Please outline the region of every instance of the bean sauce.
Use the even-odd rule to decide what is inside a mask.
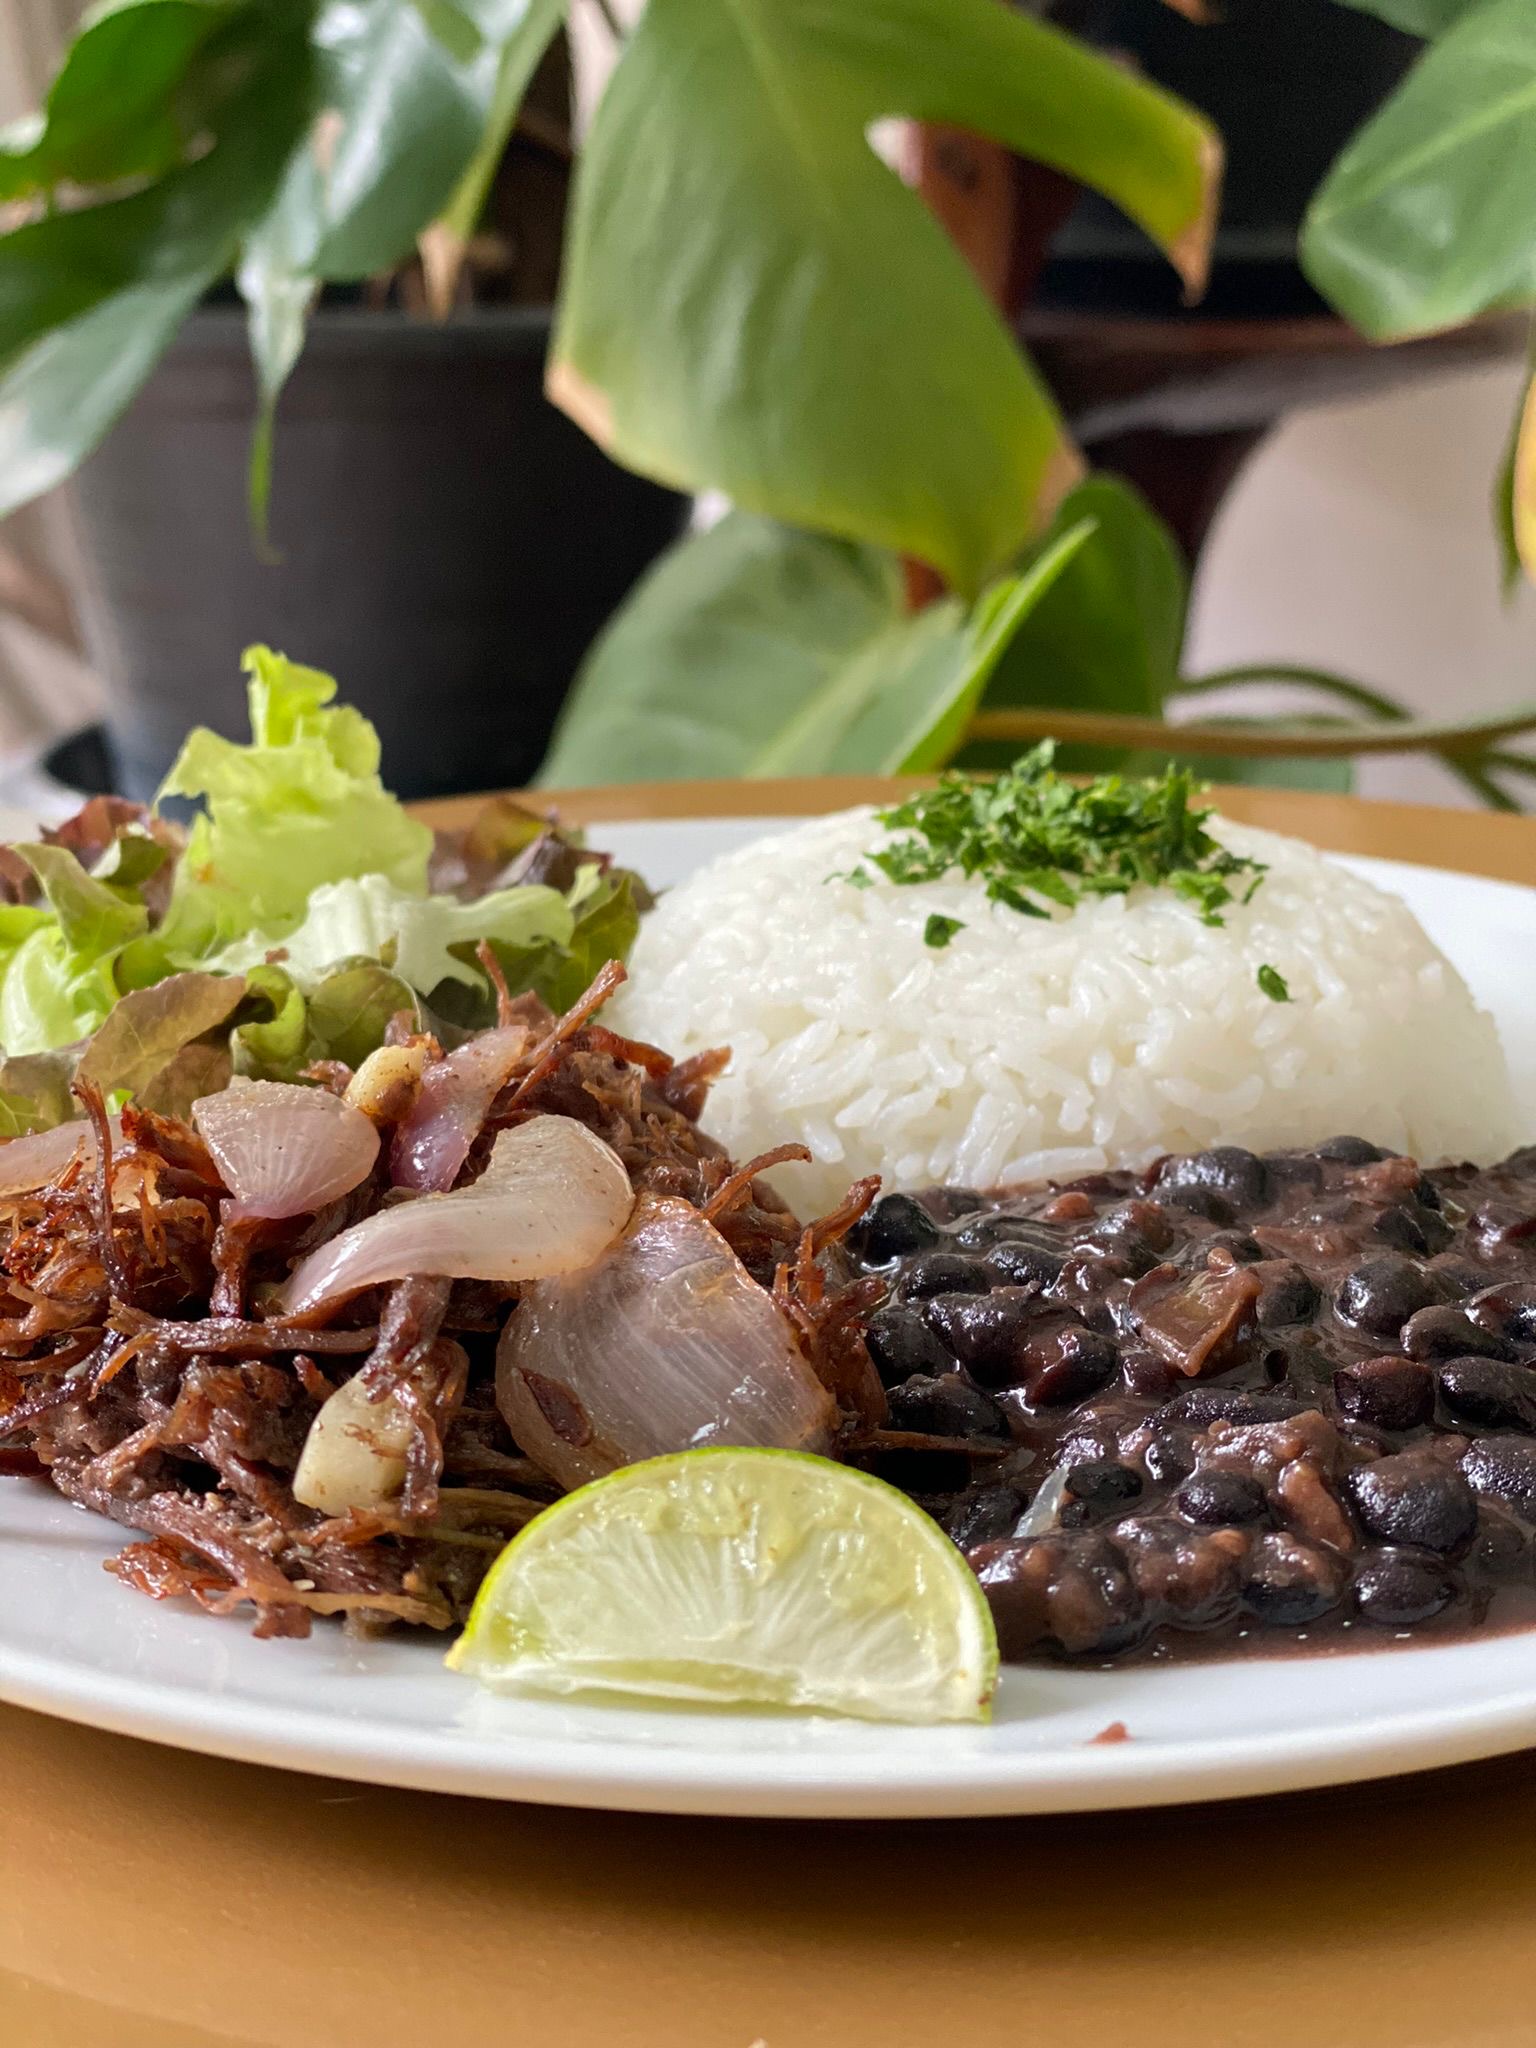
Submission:
[[[1536,1146],[1490,1169],[1432,1168],[1344,1135],[1310,1149],[1258,1155],[1233,1146],[1046,1187],[886,1196],[863,1221],[849,1249],[889,1290],[869,1322],[869,1347],[890,1402],[892,1441],[864,1453],[867,1464],[911,1492],[963,1549],[988,1596],[1005,1658],[1096,1662],[1437,1636],[1536,1619]]]

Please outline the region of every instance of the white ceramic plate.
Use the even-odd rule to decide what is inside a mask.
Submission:
[[[1536,1744],[1536,1632],[1442,1647],[1344,1652],[1317,1657],[1099,1672],[1008,1670],[990,1728],[917,1730],[815,1720],[489,1700],[441,1668],[441,1645],[406,1639],[355,1646],[327,1628],[305,1642],[254,1642],[239,1623],[155,1605],[119,1587],[100,1567],[122,1535],[31,1483],[0,1484],[0,1697],[96,1725],[218,1754],[378,1782],[568,1804],[722,1814],[911,1816],[1086,1809],[1287,1790],[1461,1761]],[[1405,897],[1499,1020],[1516,1065],[1529,1126],[1510,1141],[1536,1133],[1536,891],[1391,862],[1350,862]],[[596,837],[664,884],[772,822],[732,820],[597,828]],[[1092,1738],[1119,1721],[1131,1739],[1097,1744]]]

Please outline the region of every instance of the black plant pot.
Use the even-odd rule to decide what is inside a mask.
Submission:
[[[535,770],[582,652],[639,574],[682,529],[688,501],[616,467],[542,395],[549,317],[542,311],[479,312],[439,327],[367,310],[322,311],[280,407],[272,511],[276,564],[259,558],[247,523],[245,473],[252,409],[252,378],[240,313],[210,308],[194,316],[126,415],[80,474],[77,497],[91,580],[84,630],[108,691],[107,748],[115,786],[140,799],[152,793],[190,725],[200,722],[237,737],[246,731],[239,651],[257,639],[330,672],[382,733],[386,781],[412,798],[521,783]]]

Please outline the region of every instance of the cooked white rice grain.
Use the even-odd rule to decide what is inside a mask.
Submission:
[[[901,887],[878,877],[867,889],[827,878],[852,868],[883,836],[869,810],[819,819],[719,859],[667,895],[644,923],[613,1025],[682,1055],[728,1043],[734,1059],[710,1098],[707,1123],[739,1159],[794,1138],[810,1145],[816,1164],[782,1169],[773,1178],[805,1211],[833,1204],[853,1177],[878,1172],[889,1186],[980,1184],[1076,1174],[1229,1141],[1260,1149],[1309,1143],[1346,1130],[1427,1160],[1500,1157],[1517,1140],[1508,1074],[1495,1027],[1403,903],[1291,839],[1217,820],[1212,829],[1232,848],[1269,864],[1249,906],[1231,905],[1216,929],[1168,890],[1140,888],[1036,920],[986,902],[982,884],[959,878]],[[924,945],[924,924],[935,911],[965,924],[945,949]],[[1284,976],[1292,1001],[1274,1003],[1255,980],[1265,962]]]

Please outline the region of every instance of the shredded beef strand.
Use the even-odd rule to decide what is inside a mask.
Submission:
[[[706,1220],[715,1222],[748,1194],[756,1177],[778,1165],[793,1162],[808,1162],[813,1158],[809,1148],[799,1143],[787,1143],[757,1156],[730,1175],[703,1206],[702,1213]]]
[[[269,1355],[304,1351],[313,1354],[358,1354],[374,1350],[378,1340],[378,1327],[313,1329],[280,1318],[260,1323],[232,1317],[214,1317],[182,1322],[154,1317],[130,1307],[114,1305],[110,1326],[128,1337],[153,1332],[167,1348],[182,1352],[244,1353]]]
[[[489,941],[482,939],[476,947],[476,956],[493,987],[497,1003],[497,1026],[504,1029],[516,1020],[514,1000],[509,990],[501,963]]]
[[[621,962],[615,960],[607,963],[581,998],[559,1019],[543,1041],[534,1050],[529,1070],[513,1089],[507,1107],[514,1109],[558,1061],[563,1044],[595,1014],[627,978],[627,971]]]

